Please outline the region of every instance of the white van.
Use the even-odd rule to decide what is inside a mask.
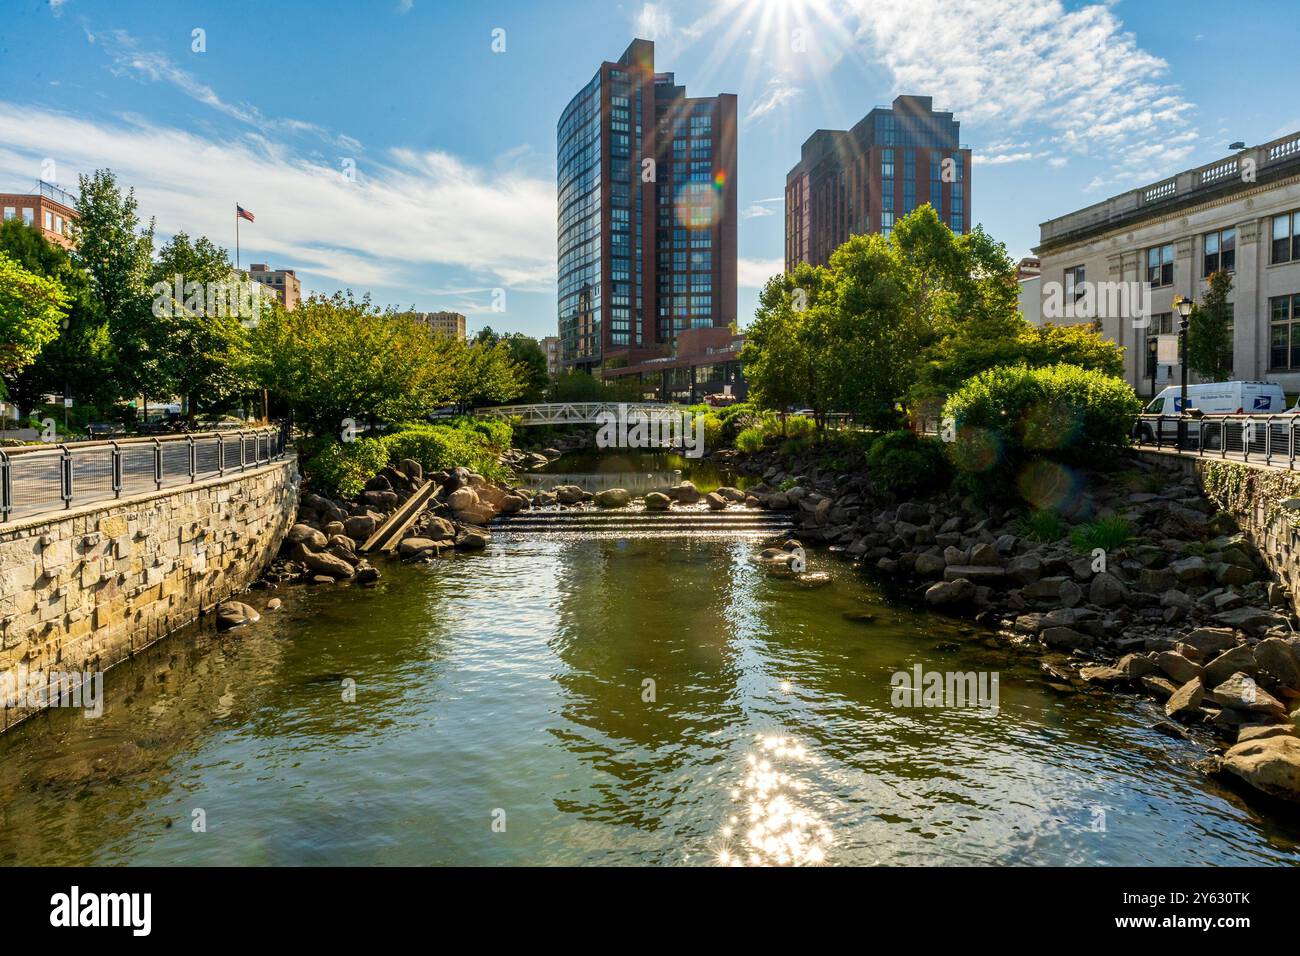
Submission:
[[[1188,385],[1188,406],[1205,416],[1240,414],[1277,415],[1288,411],[1282,386],[1274,383],[1237,381]],[[1177,417],[1183,410],[1180,386],[1169,386],[1162,390],[1145,409],[1145,414],[1171,416],[1160,423],[1160,437],[1162,441],[1176,439],[1178,431]],[[1224,426],[1212,422],[1212,427],[1206,429],[1206,447],[1216,446],[1224,431]],[[1143,421],[1136,430],[1145,442],[1155,438],[1155,422]],[[1198,444],[1201,432],[1200,424],[1192,420],[1187,426],[1188,438]],[[1229,445],[1234,444],[1229,434]]]

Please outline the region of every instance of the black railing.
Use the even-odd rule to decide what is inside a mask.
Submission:
[[[1142,415],[1137,418],[1133,431],[1133,439],[1136,446],[1208,457],[1232,458],[1294,469],[1296,465],[1300,414],[1285,413],[1273,415]]]
[[[0,450],[0,522],[115,499],[128,495],[177,486],[263,465],[284,457],[289,435],[287,428],[267,428],[162,437],[11,447]]]

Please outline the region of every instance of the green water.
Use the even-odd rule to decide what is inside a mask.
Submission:
[[[1201,749],[1149,730],[1157,711],[1148,703],[1105,696],[1057,696],[1032,663],[987,646],[985,635],[892,602],[846,565],[812,555],[835,579],[820,591],[767,575],[746,561],[755,546],[726,540],[552,540],[500,535],[488,552],[425,566],[388,565],[377,588],[280,589],[286,605],[243,634],[182,633],[107,676],[107,710],[98,720],[65,710],[42,715],[0,739],[0,863],[311,864],[708,864],[750,859],[753,821],[772,822],[781,839],[757,838],[757,862],[782,862],[786,846],[831,864],[1177,864],[1294,862],[1300,830],[1204,780],[1188,766]],[[1000,673],[999,712],[892,707],[889,675],[919,663],[934,670],[975,669]],[[355,680],[355,702],[344,701],[344,679]],[[207,832],[194,832],[195,810],[203,811]]]
[[[521,477],[524,485],[549,488],[559,484],[576,484],[589,490],[607,487],[622,487],[636,494],[641,494],[685,480],[691,480],[702,493],[708,493],[723,485],[744,488],[755,483],[755,479],[733,473],[714,460],[702,457],[693,459],[674,452],[650,452],[594,449],[566,454],[538,471],[526,473]]]

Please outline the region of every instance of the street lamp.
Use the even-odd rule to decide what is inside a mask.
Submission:
[[[1191,299],[1183,296],[1174,296],[1173,305],[1179,316],[1179,347],[1181,384],[1180,393],[1180,416],[1178,426],[1179,449],[1185,448],[1186,428],[1186,417],[1188,413],[1188,322],[1193,304]]]
[[[1158,368],[1158,340],[1154,335],[1148,339],[1148,371],[1151,384],[1151,396],[1153,400],[1156,392],[1156,380]]]

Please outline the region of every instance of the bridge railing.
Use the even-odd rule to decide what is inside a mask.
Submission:
[[[32,516],[192,482],[254,467],[285,457],[288,435],[285,429],[272,427],[174,436],[20,446],[0,449],[0,521]]]
[[[616,402],[569,402],[565,403],[547,403],[485,407],[474,410],[476,415],[519,419],[523,425],[544,425],[574,423],[594,423],[602,412],[617,414],[621,406],[630,414],[637,413],[650,420],[681,416],[685,407],[658,403]]]
[[[1167,450],[1207,457],[1233,458],[1293,469],[1297,467],[1297,452],[1300,447],[1300,415],[1284,413],[1273,415],[1139,415],[1132,430],[1135,446]]]

